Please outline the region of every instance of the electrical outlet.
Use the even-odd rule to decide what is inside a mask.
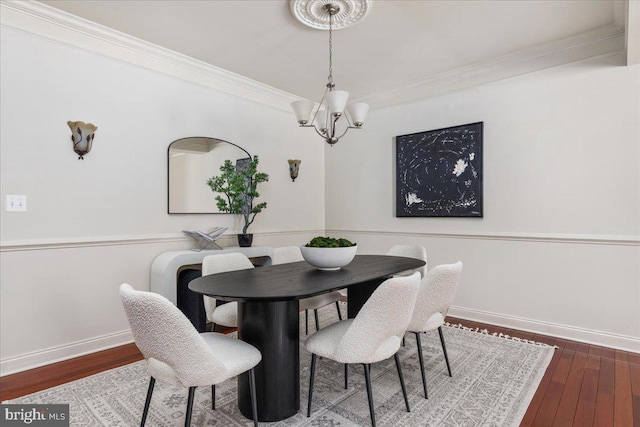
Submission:
[[[6,199],[5,208],[7,212],[27,212],[27,195],[6,195]]]

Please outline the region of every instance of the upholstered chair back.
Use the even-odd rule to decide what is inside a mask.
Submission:
[[[437,266],[428,272],[421,282],[420,291],[417,298],[416,305],[408,330],[411,331],[427,331],[435,328],[430,325],[437,327],[443,323],[451,304],[453,303],[462,270],[463,265],[460,261],[454,264],[446,264]]]
[[[394,354],[400,346],[401,338],[406,332],[419,290],[420,280],[420,274],[416,272],[410,276],[404,277],[396,277],[388,279],[377,288],[363,306],[343,336],[335,351],[335,360],[342,363],[350,363],[355,360],[359,363],[371,363],[381,360],[379,356],[383,353],[387,354],[383,359]]]
[[[225,253],[227,254],[211,255],[207,256],[203,259],[202,266],[202,274],[203,276],[225,272],[232,271],[254,268],[254,267],[250,260],[242,253]],[[205,311],[208,319],[212,319],[212,314],[216,307],[216,299],[207,296],[203,296],[204,301]]]
[[[155,293],[135,290],[127,283],[120,285],[120,295],[136,344],[147,361],[149,372],[151,376],[172,384],[186,387],[212,384],[216,382],[216,378],[223,378],[227,376],[227,371],[223,364],[214,358],[204,340],[180,310],[164,297]]]
[[[303,261],[305,261],[298,246],[287,246],[283,247],[274,248],[272,252],[272,263],[273,265]]]
[[[422,267],[415,270],[420,272],[422,278],[425,276],[427,271],[427,255],[426,250],[423,246],[403,245],[395,245],[391,247],[387,253],[387,255],[408,257],[418,259],[425,261],[425,265]],[[413,272],[408,272],[406,273],[400,275],[408,275]]]

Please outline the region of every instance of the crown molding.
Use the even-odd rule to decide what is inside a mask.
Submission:
[[[32,0],[27,1],[3,0],[0,4],[0,25],[19,31],[51,40],[124,62],[145,68],[265,105],[290,113],[290,103],[299,98],[291,94],[256,81],[156,45]]]
[[[625,30],[618,26],[612,24],[592,31],[545,44],[533,47],[431,76],[358,98],[359,102],[368,102],[373,109],[409,103],[487,83],[590,58],[609,54],[625,52]]]
[[[290,113],[290,103],[300,98],[294,95],[126,34],[34,1],[3,0],[0,4],[0,25],[19,31],[51,40],[158,72],[252,101]],[[358,101],[369,103],[373,109],[409,103],[455,91],[593,57],[625,51],[625,30],[617,25],[612,24],[585,33],[452,70],[360,97]]]

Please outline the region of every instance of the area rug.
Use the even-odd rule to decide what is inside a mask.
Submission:
[[[410,414],[406,411],[393,358],[372,366],[371,373],[377,426],[518,426],[553,355],[554,348],[548,345],[494,335],[456,325],[445,325],[443,330],[454,377],[448,375],[437,332],[423,334],[422,341],[427,372],[429,399],[424,399],[414,334],[406,336],[406,345],[399,352],[411,409]],[[5,403],[38,404],[69,403],[71,426],[134,426],[139,425],[149,379],[144,362],[138,362],[13,400]],[[346,427],[371,425],[362,365],[350,366],[349,387],[346,391],[343,386],[343,365],[324,359],[319,359],[317,365],[311,418],[306,418],[310,355],[304,348],[304,327],[302,327],[300,356],[301,366],[301,409],[294,417],[275,423],[260,423],[272,426],[337,426]],[[236,381],[230,380],[216,387],[216,410],[211,410],[210,387],[197,388],[192,419],[192,426],[246,426],[252,423],[240,414],[237,406]],[[147,426],[180,426],[184,424],[187,390],[157,382],[147,422]],[[321,324],[329,324],[336,310],[322,309]]]

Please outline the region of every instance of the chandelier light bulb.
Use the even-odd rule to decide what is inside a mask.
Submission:
[[[328,109],[333,115],[342,115],[349,97],[349,92],[341,90],[335,90],[327,93],[326,98]]]
[[[314,105],[312,101],[306,100],[298,100],[291,103],[291,107],[293,110],[297,120],[300,125],[306,125],[309,121]]]
[[[353,103],[347,106],[347,112],[350,118],[352,123],[357,127],[362,127],[369,109],[369,105],[365,103]]]

